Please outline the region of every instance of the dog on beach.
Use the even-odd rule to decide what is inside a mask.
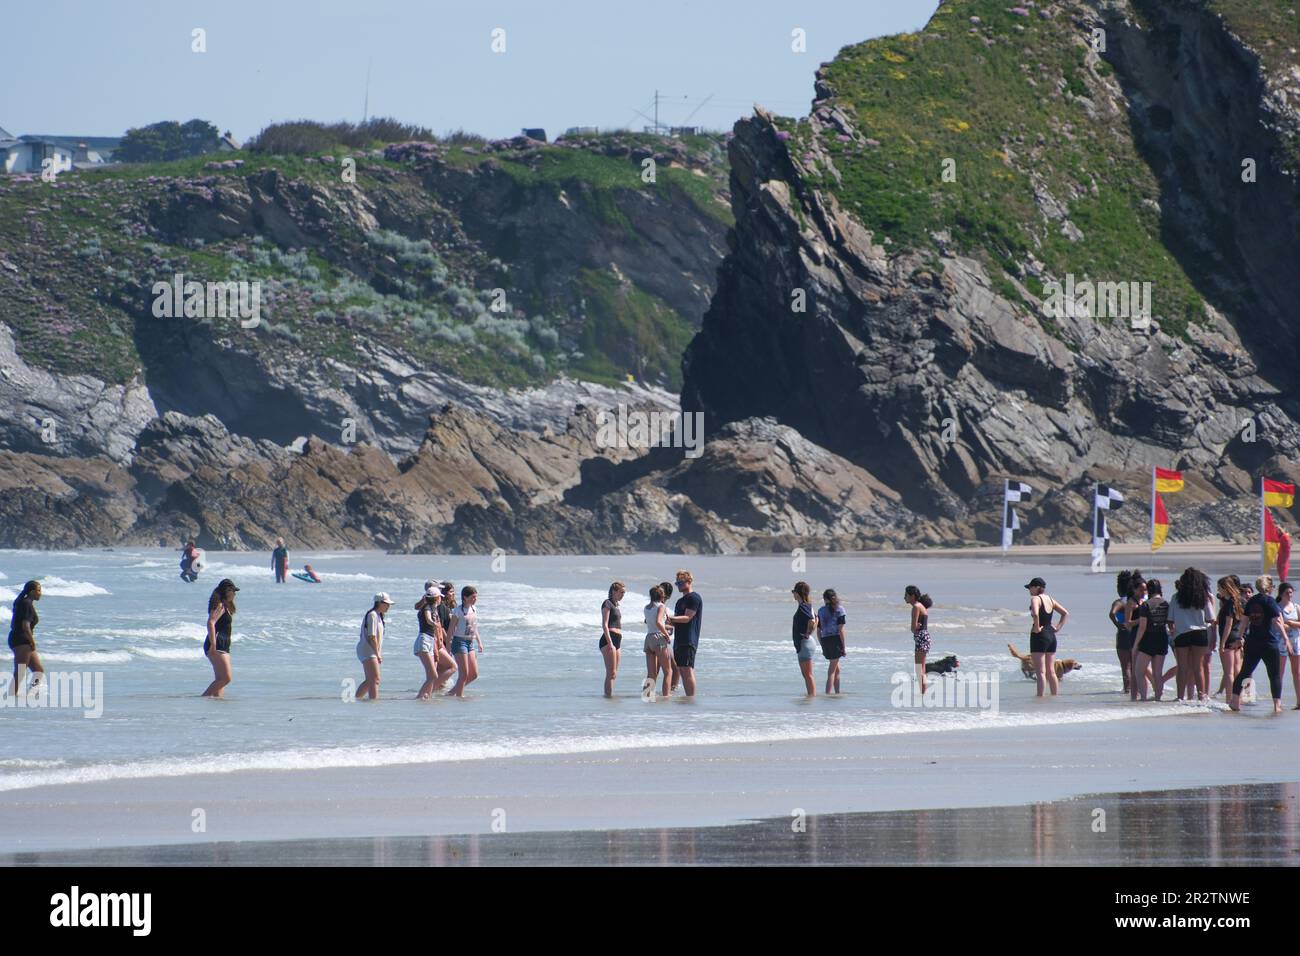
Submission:
[[[1008,648],[1012,656],[1020,661],[1023,675],[1030,680],[1035,678],[1031,657],[1018,652],[1013,645],[1007,644]],[[1056,675],[1058,680],[1063,678],[1068,672],[1081,669],[1083,665],[1074,659],[1058,659],[1054,662]]]
[[[953,672],[960,666],[956,655],[949,654],[944,657],[933,661],[927,661],[925,665],[925,672],[928,674],[945,674]]]

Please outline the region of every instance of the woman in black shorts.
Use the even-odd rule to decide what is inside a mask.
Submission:
[[[1030,591],[1030,611],[1031,619],[1030,652],[1037,685],[1036,697],[1044,696],[1045,687],[1049,687],[1053,696],[1059,694],[1059,681],[1055,669],[1055,657],[1057,650],[1057,637],[1068,616],[1068,611],[1062,606],[1053,601],[1046,591],[1045,581],[1040,577],[1035,577],[1024,587]],[[1054,614],[1060,611],[1060,623],[1053,626]]]
[[[1175,583],[1175,598],[1171,605],[1171,616],[1174,652],[1178,663],[1178,700],[1205,700],[1208,696],[1208,665],[1207,650],[1211,646],[1210,629],[1215,626],[1216,621],[1208,576],[1197,569],[1188,567]]]
[[[818,609],[818,635],[823,655],[828,662],[825,694],[840,693],[840,674],[841,660],[846,654],[846,637],[844,629],[846,621],[844,609],[834,589],[828,589],[823,592],[824,605]]]
[[[14,677],[10,692],[15,697],[23,692],[28,670],[32,675],[31,690],[38,695],[44,671],[40,657],[37,652],[34,631],[40,620],[34,604],[41,598],[42,586],[37,580],[29,580],[24,586],[13,602],[10,631],[8,637],[8,645],[13,654],[14,662]]]
[[[1133,681],[1130,692],[1131,700],[1147,700],[1148,670],[1156,701],[1162,699],[1164,680],[1163,664],[1169,649],[1170,625],[1169,616],[1170,610],[1169,603],[1162,597],[1162,582],[1153,578],[1146,582],[1148,600],[1138,608],[1137,638],[1134,650]]]
[[[214,679],[201,696],[205,697],[222,698],[224,688],[232,681],[232,670],[230,657],[233,616],[236,611],[234,594],[239,590],[230,579],[223,579],[211,593],[208,605],[207,635],[203,646],[204,654],[208,657],[213,668]]]
[[[1213,696],[1217,697],[1230,692],[1233,683],[1242,663],[1243,632],[1245,622],[1244,605],[1239,578],[1235,574],[1219,578],[1217,585],[1217,594],[1219,601],[1219,609],[1216,621],[1220,658],[1223,671],[1220,686]]]
[[[613,686],[616,679],[621,653],[621,609],[619,603],[627,590],[621,581],[611,583],[607,598],[601,605],[602,623],[602,635],[598,646],[604,659],[605,665],[604,697],[612,697]]]

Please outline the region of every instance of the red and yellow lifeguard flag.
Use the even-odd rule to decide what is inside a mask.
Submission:
[[[1264,519],[1263,539],[1265,556],[1265,569],[1274,566],[1277,560],[1281,537],[1270,512],[1266,508],[1263,513]]]
[[[1164,543],[1168,533],[1169,519],[1161,496],[1158,492],[1154,498],[1154,504],[1152,524],[1152,537],[1151,548],[1153,552],[1159,549]]]
[[[1274,507],[1289,508],[1293,506],[1295,493],[1295,485],[1262,478],[1262,489],[1263,503],[1265,507]]]
[[[1156,467],[1154,471],[1155,490],[1164,493],[1172,493],[1181,491],[1185,487],[1181,472]]]

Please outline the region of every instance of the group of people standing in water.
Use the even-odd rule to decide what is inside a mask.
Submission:
[[[1245,681],[1251,680],[1258,665],[1263,663],[1269,679],[1274,712],[1280,712],[1285,664],[1289,658],[1297,700],[1295,709],[1300,710],[1300,609],[1294,601],[1294,587],[1285,581],[1275,587],[1271,575],[1260,575],[1251,586],[1236,575],[1221,577],[1212,593],[1209,577],[1197,568],[1186,568],[1174,584],[1173,602],[1163,596],[1163,584],[1158,579],[1144,578],[1139,570],[1121,571],[1117,577],[1117,597],[1108,613],[1116,628],[1116,648],[1125,688],[1132,700],[1147,699],[1149,686],[1156,701],[1162,699],[1167,678],[1175,675],[1178,700],[1203,700],[1225,696],[1230,709],[1239,710]],[[1209,692],[1211,662],[1217,650],[1223,672],[1217,691]],[[1172,646],[1176,666],[1165,672],[1163,665]]]
[[[1133,569],[1119,572],[1107,620],[1114,629],[1124,691],[1133,701],[1164,698],[1167,680],[1174,677],[1177,700],[1199,701],[1225,696],[1230,709],[1239,710],[1244,686],[1262,662],[1267,673],[1275,712],[1280,712],[1285,669],[1288,659],[1300,711],[1300,612],[1292,585],[1262,574],[1252,585],[1231,574],[1219,579],[1213,591],[1206,573],[1190,566],[1174,581],[1172,600],[1166,599],[1162,582]],[[413,652],[425,670],[416,698],[427,700],[456,678],[446,696],[464,698],[465,688],[479,677],[478,656],[484,649],[477,622],[477,590],[466,585],[457,597],[453,583],[428,581],[415,607],[418,630]],[[695,666],[701,631],[703,602],[690,571],[679,570],[673,579],[651,587],[643,610],[645,673],[642,697],[696,695]],[[822,605],[813,610],[810,584],[798,580],[790,590],[796,606],[792,621],[792,640],[807,697],[815,697],[814,658],[818,649],[827,663],[824,693],[841,693],[841,665],[848,652],[845,608],[834,588],[822,592]],[[1038,696],[1058,693],[1057,639],[1070,613],[1049,595],[1041,576],[1029,581],[1030,659]],[[231,639],[238,587],[227,577],[214,588],[208,600],[203,652],[213,668],[213,679],[201,696],[220,698],[232,679]],[[14,656],[14,691],[21,689],[30,673],[32,692],[40,688],[45,672],[34,638],[42,586],[29,580],[14,600],[8,644]],[[364,673],[354,699],[379,698],[386,617],[394,602],[380,591],[363,617],[356,653]],[[605,666],[604,695],[612,698],[621,660],[625,584],[615,580],[601,606],[600,652]],[[927,687],[926,659],[931,649],[930,616],[933,600],[913,584],[904,589],[918,683]],[[1223,672],[1217,690],[1209,692],[1211,663],[1217,651]],[[274,569],[278,581],[287,561],[282,559]],[[1171,648],[1175,666],[1164,670]],[[669,612],[669,601],[675,591],[680,595]]]

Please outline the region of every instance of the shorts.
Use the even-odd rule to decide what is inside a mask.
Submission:
[[[844,639],[840,636],[821,637],[820,641],[823,657],[828,660],[836,660],[845,656]]]
[[[1131,651],[1134,641],[1135,633],[1132,629],[1122,628],[1118,628],[1116,632],[1116,642],[1115,646],[1117,651]]]
[[[454,637],[451,646],[451,651],[453,655],[473,653],[473,639],[468,637]]]
[[[423,653],[436,654],[437,642],[436,635],[423,633],[419,633],[415,641],[413,653],[417,656]]]
[[[227,634],[217,633],[216,650],[219,653],[224,653],[229,654],[231,647],[231,637]],[[211,638],[205,638],[203,649],[205,656],[210,653],[211,643]]]
[[[1036,634],[1031,633],[1029,640],[1030,652],[1035,653],[1054,654],[1057,650],[1057,643],[1056,634],[1053,628],[1049,626],[1045,626]]]
[[[656,654],[670,644],[669,639],[657,633],[647,634],[644,643],[644,652],[650,654]]]
[[[21,646],[28,646],[33,653],[36,649],[35,642],[24,640],[15,641],[15,635],[11,632],[8,639],[8,645],[11,650]]]
[[[1173,641],[1174,648],[1200,647],[1207,647],[1209,642],[1208,633],[1206,629],[1199,629],[1181,633],[1176,636]]]
[[[1167,656],[1170,646],[1167,629],[1160,628],[1154,633],[1149,632],[1142,637],[1137,646],[1138,651],[1151,657]]]
[[[1243,639],[1239,637],[1230,637],[1224,640],[1223,645],[1223,650],[1237,650],[1242,648],[1243,644]]]
[[[674,662],[677,667],[684,668],[694,668],[696,653],[697,648],[689,643],[683,642],[680,644],[675,644],[673,650]]]
[[[369,659],[378,659],[379,655],[369,641],[360,641],[357,646],[356,653],[358,660],[363,663]]]
[[[931,637],[927,628],[923,628],[914,635],[914,645],[916,653],[929,653],[931,646]]]
[[[611,631],[610,635],[614,648],[621,651],[621,643],[622,637],[621,633],[615,633]],[[597,648],[603,649],[608,643],[606,636],[602,634]]]
[[[801,641],[797,649],[797,657],[799,661],[812,661],[816,648],[816,642],[812,637],[808,637]]]

